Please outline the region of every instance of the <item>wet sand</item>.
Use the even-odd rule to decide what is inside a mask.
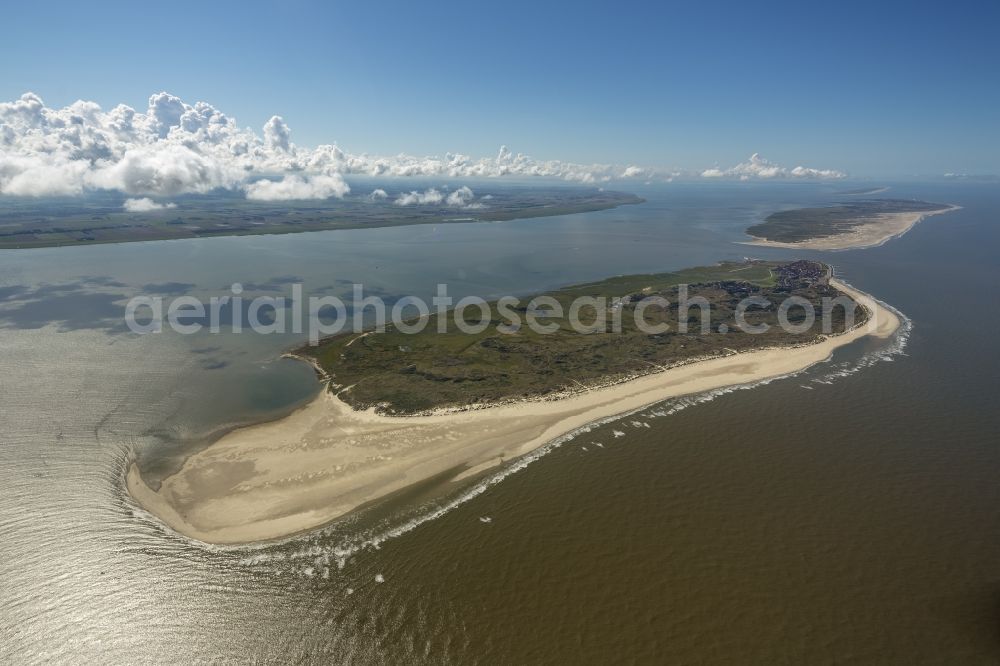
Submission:
[[[887,213],[878,215],[870,222],[860,225],[849,232],[797,242],[781,242],[758,239],[746,242],[747,245],[797,249],[824,250],[839,250],[869,248],[881,245],[908,232],[915,225],[927,217],[944,213],[959,209],[959,205],[936,211],[911,213]]]
[[[897,316],[870,297],[835,280],[831,282],[874,313],[869,322],[846,333],[799,347],[755,351],[699,361],[557,400],[524,402],[428,416],[396,417],[355,410],[326,390],[312,402],[281,420],[235,430],[203,450],[190,456],[178,472],[164,479],[156,492],[144,482],[135,463],[127,472],[127,489],[137,503],[181,534],[207,543],[232,544],[276,539],[321,526],[362,505],[416,483],[458,469],[455,479],[470,475],[526,453],[590,423],[675,397],[792,374],[828,358],[835,349],[869,335],[882,338],[892,335],[900,324]]]

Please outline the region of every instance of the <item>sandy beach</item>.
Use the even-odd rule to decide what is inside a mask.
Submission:
[[[861,225],[848,232],[799,242],[781,242],[758,239],[744,243],[748,245],[797,249],[824,250],[840,250],[876,247],[894,238],[900,237],[925,218],[959,209],[958,205],[936,211],[912,213],[886,213],[875,216],[872,221]]]
[[[755,351],[704,360],[646,375],[617,385],[595,389],[558,400],[525,402],[430,416],[395,417],[354,410],[327,390],[306,406],[279,421],[237,429],[187,459],[179,471],[164,479],[156,492],[145,483],[135,463],[129,467],[126,487],[136,502],[179,533],[207,543],[234,544],[275,539],[321,526],[368,502],[421,481],[452,472],[456,480],[517,457],[592,422],[638,409],[674,397],[795,373],[828,358],[834,350],[865,336],[888,337],[900,326],[899,318],[871,297],[834,280],[830,282],[873,312],[870,321],[841,335],[800,347]]]

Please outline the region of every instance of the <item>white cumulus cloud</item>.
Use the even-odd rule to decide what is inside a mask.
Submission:
[[[94,189],[114,190],[137,197],[171,196],[186,193],[204,193],[219,188],[246,192],[249,198],[276,200],[303,198],[321,199],[349,192],[343,176],[418,177],[461,179],[505,177],[542,177],[597,184],[619,179],[666,180],[677,177],[768,178],[842,178],[840,171],[799,166],[790,169],[770,163],[757,155],[730,169],[713,168],[700,172],[664,171],[636,165],[592,164],[536,159],[503,146],[494,156],[476,158],[460,153],[447,153],[442,156],[374,155],[347,152],[333,143],[307,148],[294,144],[290,127],[281,116],[272,116],[257,134],[206,102],[189,103],[164,91],[151,96],[144,111],[121,104],[107,111],[94,102],[78,101],[62,108],[48,108],[39,96],[30,92],[11,102],[0,102],[0,194],[29,196],[76,195]],[[413,191],[396,202],[409,206],[434,196]],[[476,205],[452,192],[460,206]]]
[[[147,197],[142,198],[131,198],[126,200],[123,205],[123,209],[128,212],[137,213],[150,212],[176,208],[176,204],[172,203],[160,204]]]
[[[468,186],[462,186],[446,194],[435,188],[430,188],[422,192],[416,191],[400,194],[393,203],[400,206],[423,205],[443,205],[451,207],[473,209],[484,208],[483,204],[476,201],[474,193]]]
[[[445,197],[440,191],[434,188],[430,188],[423,192],[413,191],[402,194],[396,199],[394,203],[399,206],[420,205],[434,205],[441,204]]]
[[[275,201],[319,199],[326,199],[332,197],[341,198],[351,190],[340,174],[310,176],[288,175],[277,181],[264,179],[248,184],[245,188],[247,198],[252,200]]]
[[[173,195],[188,192],[204,193],[213,189],[232,185],[238,178],[237,174],[227,172],[227,165],[187,146],[169,143],[155,143],[150,145],[135,147],[125,152],[119,161],[94,165],[88,175],[88,183],[104,189],[119,190],[128,194]]]
[[[445,202],[450,206],[469,208],[470,207],[482,207],[481,204],[474,203],[474,192],[467,186],[462,186],[449,194]]]
[[[786,179],[790,178],[801,179],[838,179],[846,177],[845,173],[834,170],[824,170],[799,166],[789,169],[769,161],[755,152],[748,160],[728,169],[712,168],[702,171],[701,176],[707,178],[736,178],[742,180],[767,179]]]
[[[291,150],[290,135],[290,130],[281,116],[274,115],[265,124],[263,129],[265,140],[265,145],[270,149],[286,153]]]

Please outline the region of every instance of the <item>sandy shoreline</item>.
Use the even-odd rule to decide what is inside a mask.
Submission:
[[[754,351],[692,363],[554,401],[517,403],[470,411],[425,416],[395,417],[356,411],[326,390],[313,401],[284,419],[234,430],[213,444],[189,457],[178,472],[164,479],[158,492],[146,485],[134,463],[128,471],[125,485],[136,502],[176,531],[203,542],[219,544],[247,543],[279,538],[321,526],[372,500],[454,469],[464,470],[458,477],[472,474],[529,452],[558,437],[601,419],[632,411],[674,397],[791,374],[827,359],[835,349],[868,335],[883,338],[893,335],[900,323],[897,316],[869,296],[836,281],[831,282],[874,313],[870,321],[846,333],[799,347]]]
[[[936,211],[911,213],[886,213],[878,215],[874,221],[858,226],[850,232],[798,242],[778,242],[757,238],[752,241],[746,241],[742,244],[769,247],[818,250],[840,250],[869,248],[879,246],[906,233],[914,226],[927,217],[953,211],[962,207],[953,205],[948,208]]]

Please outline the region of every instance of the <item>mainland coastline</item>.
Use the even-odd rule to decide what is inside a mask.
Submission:
[[[28,205],[0,208],[0,249],[27,249],[51,247],[259,235],[278,235],[321,231],[472,222],[501,222],[599,211],[643,203],[644,199],[633,194],[598,189],[565,187],[556,189],[493,188],[486,203],[476,200],[460,206],[446,204],[443,193],[437,192],[440,202],[415,207],[358,195],[315,203],[263,202],[238,199],[227,193],[213,193],[185,199],[180,207],[166,207],[141,213],[122,211],[120,197],[92,195],[81,204],[66,206],[64,202],[43,200]]]
[[[493,405],[471,410],[412,416],[393,416],[377,413],[375,409],[355,409],[330,390],[323,390],[313,401],[283,419],[233,431],[188,458],[177,472],[163,479],[157,490],[146,484],[135,462],[127,470],[126,487],[133,500],[179,534],[210,544],[240,544],[272,540],[318,528],[364,505],[425,480],[449,474],[456,481],[524,455],[553,440],[598,421],[638,410],[667,399],[794,374],[827,359],[836,349],[868,336],[887,339],[900,327],[899,317],[871,296],[832,278],[830,284],[862,305],[870,315],[863,324],[808,344],[746,351],[716,358],[700,359],[616,383],[549,400],[524,401]]]

